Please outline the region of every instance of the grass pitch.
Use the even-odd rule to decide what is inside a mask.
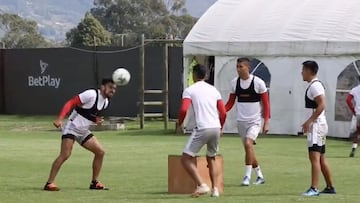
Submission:
[[[51,123],[53,118],[45,117],[0,116],[0,202],[34,202],[38,203],[43,202],[97,202],[192,202],[254,202],[265,203],[274,202],[278,203],[293,202],[360,202],[360,193],[358,187],[358,178],[360,174],[359,157],[348,158],[351,143],[337,140],[327,140],[327,154],[333,173],[335,184],[338,194],[334,195],[321,195],[317,197],[303,197],[299,195],[309,187],[310,179],[310,165],[307,158],[306,139],[297,137],[275,136],[263,136],[259,138],[256,147],[257,155],[266,178],[266,185],[243,187],[239,187],[244,171],[243,161],[244,155],[240,139],[236,136],[226,136],[221,139],[220,150],[224,157],[225,163],[224,181],[225,185],[225,193],[216,200],[207,196],[193,199],[186,195],[167,195],[167,154],[180,154],[188,137],[173,135],[174,130],[162,131],[162,122],[146,122],[145,131],[137,130],[138,124],[134,122],[126,123],[128,130],[120,131],[94,132],[107,151],[100,179],[106,186],[110,187],[110,191],[90,191],[88,187],[90,182],[92,155],[76,144],[71,157],[63,166],[57,178],[57,184],[62,190],[58,192],[41,191],[47,178],[51,163],[59,152],[60,140],[60,132],[54,131]],[[325,186],[323,179],[320,190]]]

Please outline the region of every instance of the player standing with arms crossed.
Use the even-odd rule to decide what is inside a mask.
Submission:
[[[192,161],[196,155],[205,144],[207,145],[207,153],[206,157],[208,162],[209,174],[212,185],[212,197],[219,197],[219,192],[217,187],[217,178],[218,174],[215,157],[218,150],[218,144],[221,133],[221,128],[223,127],[226,117],[225,107],[220,94],[216,88],[204,81],[207,73],[207,68],[199,64],[194,66],[193,71],[193,79],[196,82],[184,90],[183,97],[179,114],[179,129],[182,129],[182,124],[186,115],[188,108],[192,105],[195,116],[196,127],[190,137],[183,151],[181,161],[183,166],[189,175],[190,175],[197,185],[196,191],[191,196],[196,197],[210,192],[210,188],[202,180],[194,162]]]
[[[323,85],[317,77],[318,65],[315,61],[305,61],[303,63],[302,74],[303,80],[309,83],[308,87],[305,93],[305,107],[309,116],[308,118],[302,126],[304,132],[307,136],[309,157],[311,164],[311,186],[307,191],[302,194],[305,196],[318,196],[319,192],[318,188],[320,175],[321,172],[325,179],[327,186],[321,193],[334,194],[336,193],[333,183],[330,168],[325,156],[325,146],[326,136],[328,132],[328,127],[325,114],[325,90]]]
[[[262,133],[267,133],[269,129],[270,106],[268,94],[265,82],[256,76],[250,74],[250,60],[247,58],[237,58],[237,69],[238,77],[232,80],[231,83],[232,90],[230,94],[229,99],[226,105],[226,111],[229,111],[233,106],[237,98],[236,106],[237,112],[238,133],[242,138],[243,144],[245,151],[245,175],[241,184],[243,186],[249,186],[250,182],[252,169],[254,169],[257,175],[257,180],[253,183],[257,185],[266,183],[255,155],[253,144],[261,130],[261,111],[263,114],[264,123],[262,129]]]
[[[62,137],[60,154],[55,160],[52,165],[48,180],[44,187],[44,190],[51,191],[57,191],[61,190],[55,185],[55,178],[64,162],[70,157],[75,139],[80,145],[94,154],[93,164],[92,166],[93,170],[92,179],[89,189],[94,189],[98,190],[109,189],[97,180],[101,170],[105,152],[99,141],[94,136],[89,129],[90,125],[94,123],[99,124],[103,123],[103,118],[98,115],[108,107],[109,99],[116,93],[116,85],[112,79],[103,79],[101,85],[100,89],[90,89],[83,92],[66,102],[57,119],[53,123],[56,128],[61,128],[63,120],[70,111],[73,110],[65,126],[62,131]]]
[[[352,89],[351,90],[347,97],[346,101],[349,108],[353,114],[354,118],[355,116],[355,121],[352,121],[351,124],[351,131],[350,138],[353,139],[352,149],[350,155],[350,157],[354,157],[356,149],[360,140],[359,138],[360,126],[360,84]]]

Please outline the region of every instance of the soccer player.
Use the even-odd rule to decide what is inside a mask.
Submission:
[[[353,122],[352,120],[351,126],[351,130],[350,137],[353,141],[352,148],[350,155],[350,157],[354,157],[356,149],[360,140],[359,134],[360,130],[360,85],[357,86],[351,90],[347,97],[346,101],[349,108],[353,114],[355,118]]]
[[[245,152],[245,175],[241,184],[243,186],[250,186],[252,168],[256,172],[257,178],[254,184],[258,185],[266,183],[255,154],[253,144],[261,130],[265,134],[269,129],[269,124],[270,110],[269,99],[267,89],[264,81],[258,77],[250,74],[250,60],[247,58],[237,58],[237,69],[238,77],[232,80],[231,83],[232,89],[227,103],[225,106],[227,112],[231,109],[236,101],[237,116],[238,132],[242,139]],[[264,122],[262,128],[261,127],[262,120],[261,116],[263,116]]]
[[[217,178],[218,174],[215,157],[218,150],[218,143],[221,133],[221,128],[223,127],[226,117],[225,107],[220,94],[216,88],[204,81],[207,71],[206,67],[198,64],[193,67],[193,78],[195,83],[184,90],[183,97],[179,114],[179,129],[182,129],[182,124],[186,115],[188,108],[192,105],[195,116],[196,127],[193,131],[183,151],[181,160],[183,166],[187,172],[196,183],[197,187],[195,191],[192,195],[194,197],[209,193],[210,189],[208,185],[204,183],[193,161],[193,160],[196,155],[205,144],[207,145],[207,154],[206,156],[208,164],[210,177],[212,185],[212,197],[219,197],[219,192],[217,186]]]
[[[67,114],[72,110],[72,112],[65,126],[62,130],[62,137],[60,153],[53,163],[51,169],[49,177],[44,187],[44,190],[51,191],[58,191],[60,190],[55,183],[55,178],[64,162],[70,157],[73,147],[74,141],[78,142],[81,146],[93,153],[94,157],[92,167],[93,171],[92,176],[92,180],[89,188],[98,190],[107,189],[98,179],[102,166],[103,158],[105,153],[102,146],[89,129],[90,125],[94,123],[99,124],[103,123],[103,119],[100,115],[101,111],[107,108],[109,103],[109,99],[116,93],[116,86],[112,79],[103,79],[101,84],[100,89],[89,89],[73,97],[73,98],[66,102],[57,119],[53,123],[55,127],[62,128],[62,123]]]
[[[305,61],[303,63],[302,74],[303,80],[309,83],[305,93],[305,105],[308,115],[308,119],[302,124],[303,131],[307,136],[308,151],[311,164],[311,187],[307,191],[302,194],[305,196],[318,196],[319,194],[318,186],[320,173],[322,173],[325,179],[327,186],[321,193],[336,194],[329,165],[325,157],[325,146],[326,136],[328,132],[328,127],[325,115],[325,90],[323,85],[317,77],[318,65],[315,61]]]

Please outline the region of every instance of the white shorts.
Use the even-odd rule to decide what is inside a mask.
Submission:
[[[360,115],[355,115],[357,116],[352,116],[352,118],[350,128],[350,133],[355,133],[357,131],[357,127],[360,126]]]
[[[261,130],[261,120],[259,121],[251,122],[247,122],[239,121],[237,122],[238,132],[241,137],[244,142],[246,138],[249,138],[255,141],[257,138]]]
[[[218,144],[220,136],[220,132],[221,132],[220,128],[210,128],[206,129],[202,129],[198,130],[199,129],[194,129],[183,151],[183,153],[187,154],[193,157],[197,156],[196,155],[206,143],[207,147],[207,156],[210,157],[214,157],[217,155],[218,149]]]
[[[78,143],[82,145],[93,136],[92,132],[89,129],[89,127],[85,127],[81,128],[77,127],[73,124],[71,120],[69,120],[66,124],[62,132],[62,138],[68,138],[76,140]]]
[[[327,123],[319,123],[315,122],[317,123],[313,123],[310,129],[310,131],[307,135],[307,141],[308,147],[312,147],[315,145],[319,147],[324,146],[325,146],[326,140],[326,136],[328,132],[328,127]]]

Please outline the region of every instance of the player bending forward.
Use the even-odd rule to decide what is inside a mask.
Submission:
[[[354,157],[356,149],[360,140],[359,131],[360,133],[360,85],[357,86],[351,90],[347,97],[347,99],[346,101],[349,108],[353,114],[354,115],[351,124],[351,132],[350,137],[352,140],[353,141],[352,148],[350,155],[350,157]]]
[[[116,86],[111,79],[103,79],[100,89],[89,89],[72,98],[65,104],[58,117],[53,123],[56,128],[61,128],[63,120],[68,113],[73,109],[74,109],[69,117],[67,122],[62,131],[62,137],[60,154],[55,160],[52,165],[48,180],[44,187],[44,190],[53,191],[58,191],[60,190],[55,183],[55,178],[58,173],[60,168],[65,161],[70,157],[75,139],[82,147],[94,153],[94,157],[92,167],[93,171],[92,176],[92,180],[90,185],[90,189],[102,190],[107,188],[103,184],[98,181],[99,174],[102,167],[103,159],[105,153],[103,148],[96,138],[94,136],[89,129],[90,125],[94,123],[99,124],[103,122],[103,118],[98,115],[108,107],[109,99],[116,93]]]
[[[321,193],[336,194],[333,184],[330,168],[325,156],[325,146],[326,136],[328,132],[328,127],[325,115],[325,91],[324,87],[317,77],[318,65],[315,61],[305,61],[303,63],[302,74],[303,80],[309,83],[308,87],[305,93],[305,107],[308,114],[308,118],[302,126],[304,132],[307,136],[309,158],[311,163],[311,186],[307,191],[302,194],[305,196],[318,196],[319,192],[318,188],[320,175],[321,172],[325,179],[327,186]]]
[[[253,144],[261,130],[261,112],[263,112],[264,123],[262,129],[262,133],[267,133],[269,129],[270,108],[268,94],[266,86],[263,80],[251,74],[250,73],[250,60],[247,58],[239,58],[237,61],[237,67],[238,77],[231,81],[232,90],[230,94],[229,99],[226,105],[226,111],[229,111],[233,106],[236,100],[237,118],[238,132],[241,137],[242,135],[242,140],[245,152],[245,175],[241,184],[243,186],[249,186],[250,182],[252,169],[254,169],[257,175],[257,180],[253,183],[257,185],[266,183],[255,155]]]
[[[179,128],[182,129],[182,125],[188,109],[192,104],[195,116],[196,127],[190,137],[183,151],[181,160],[184,168],[196,183],[197,187],[192,196],[196,197],[210,192],[210,188],[202,180],[193,160],[196,155],[205,144],[207,145],[207,153],[206,157],[208,162],[209,174],[212,185],[212,197],[219,197],[219,192],[217,187],[217,178],[218,174],[215,157],[217,153],[219,139],[221,134],[221,130],[226,118],[226,111],[220,94],[215,88],[204,81],[207,71],[206,67],[197,64],[193,69],[193,78],[195,83],[183,91],[183,97],[179,115]]]

